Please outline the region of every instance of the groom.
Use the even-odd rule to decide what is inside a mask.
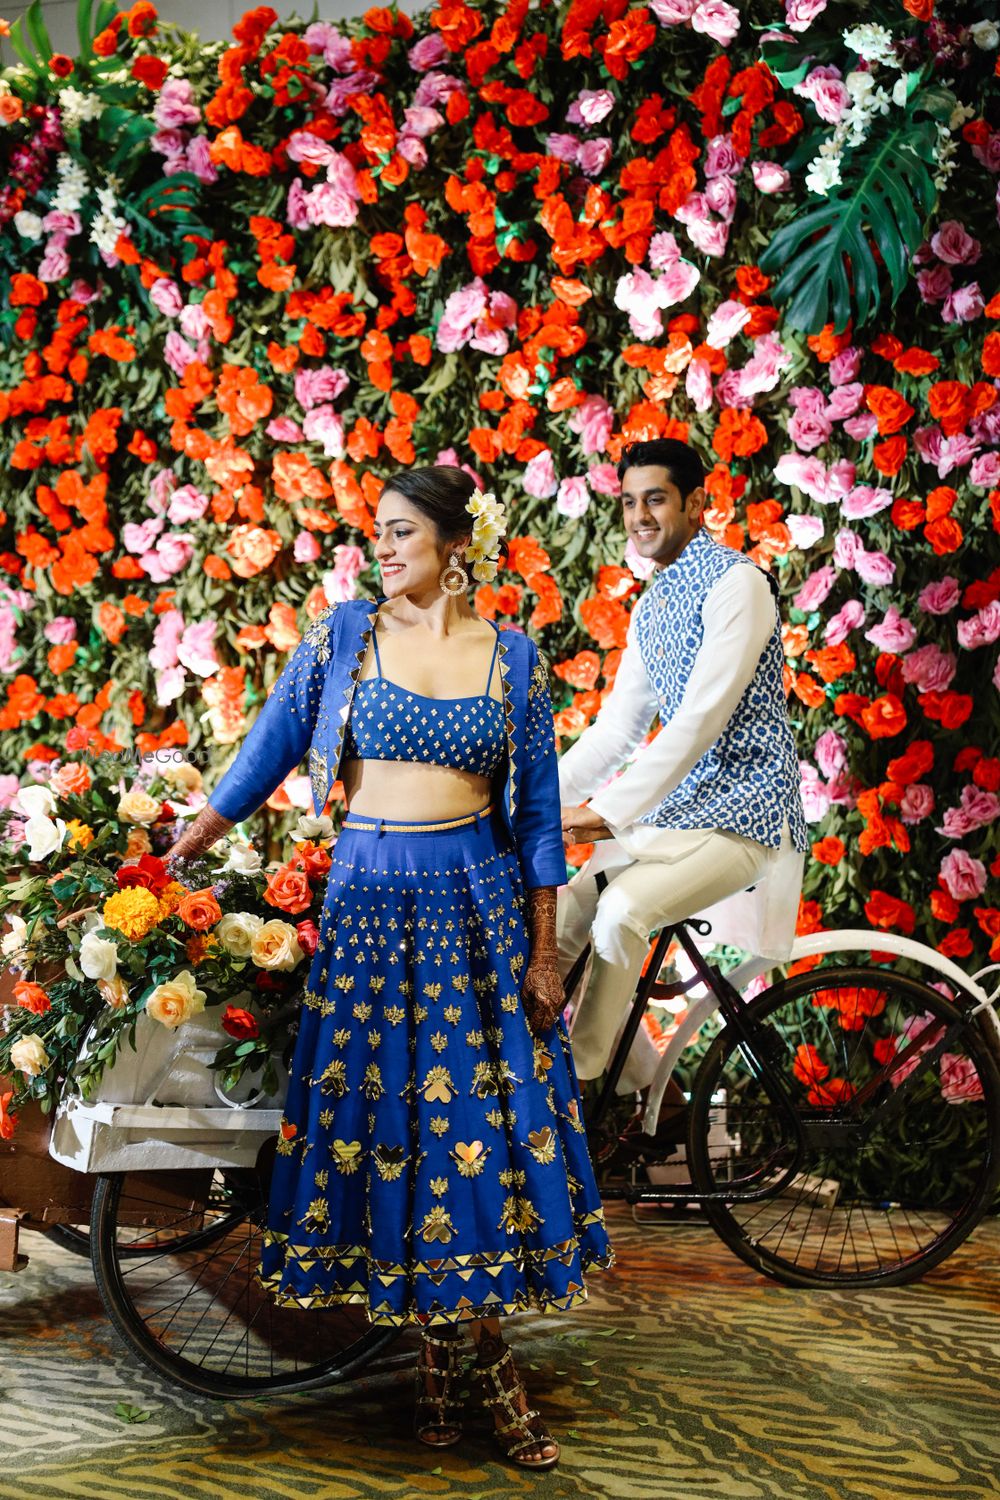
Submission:
[[[706,498],[702,465],[690,446],[662,438],[627,446],[618,467],[625,529],[639,555],[653,564],[652,580],[634,607],[615,682],[597,717],[559,762],[564,838],[568,844],[600,839],[589,862],[559,894],[558,923],[561,970],[565,978],[589,936],[594,953],[590,977],[574,1014],[571,1038],[578,1077],[586,1081],[602,1074],[628,1010],[653,931],[754,886],[754,901],[741,903],[750,924],[726,935],[713,911],[714,935],[766,956],[785,958],[792,943],[806,840],[797,757],[786,708],[779,618],[771,578],[740,553],[715,541],[701,524]],[[644,1029],[640,1029],[618,1086],[622,1093],[650,1084],[659,1056]],[[657,715],[661,728],[651,743],[640,748]]]

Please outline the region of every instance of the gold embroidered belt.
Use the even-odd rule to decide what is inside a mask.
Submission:
[[[362,821],[348,816],[342,826],[344,830],[365,831],[383,831],[389,833],[407,833],[444,831],[474,825],[492,813],[494,805],[490,804],[479,812],[453,820],[428,823],[404,823],[381,819],[374,821]]]

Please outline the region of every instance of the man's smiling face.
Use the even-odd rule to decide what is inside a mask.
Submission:
[[[670,476],[669,470],[661,465],[628,467],[622,480],[622,504],[625,529],[640,556],[651,561],[661,568],[673,563],[699,527],[706,498],[704,489],[700,487],[684,497]]]

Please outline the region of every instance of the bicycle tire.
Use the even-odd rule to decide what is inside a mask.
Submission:
[[[223,1229],[217,1221],[202,1232],[181,1234],[182,1251],[173,1251],[161,1236],[145,1259],[122,1253],[122,1220],[135,1217],[135,1211],[121,1206],[139,1201],[134,1181],[143,1182],[142,1174],[115,1173],[96,1178],[91,1223],[92,1264],[97,1285],[108,1316],[121,1339],[147,1366],[187,1389],[215,1399],[286,1393],[351,1381],[394,1341],[401,1329],[372,1325],[357,1331],[358,1309],[340,1317],[337,1310],[280,1308],[252,1281],[258,1242],[266,1210],[266,1182],[244,1209],[236,1203]],[[157,1288],[179,1280],[182,1294],[161,1306],[156,1303]],[[179,1310],[189,1298],[193,1303],[187,1321],[181,1320]],[[190,1174],[156,1173],[157,1181]],[[228,1343],[222,1341],[222,1331],[229,1328]]]
[[[779,982],[745,1006],[745,1019],[757,1028],[773,1063],[789,1062],[791,1094],[800,1123],[828,1145],[821,1151],[807,1143],[794,1182],[765,1203],[705,1201],[705,1216],[729,1248],[754,1269],[784,1284],[798,1287],[897,1286],[917,1279],[953,1253],[987,1213],[1000,1182],[1000,1071],[982,1030],[973,1022],[960,1035],[963,1051],[933,1062],[934,1042],[963,1017],[960,1009],[930,985],[871,966],[815,970]],[[727,1181],[752,1169],[751,1142],[757,1139],[760,1161],[779,1160],[784,1138],[786,1176],[792,1131],[767,1099],[731,1026],[712,1041],[695,1079],[691,1098],[688,1148],[693,1184],[702,1192],[719,1192]],[[903,1145],[924,1157],[901,1170],[911,1196],[892,1201],[878,1190],[879,1153],[891,1152],[890,1099],[909,1074],[916,1074],[897,1107],[910,1123]],[[851,1102],[833,1098],[843,1088],[859,1093],[867,1081],[878,1090],[850,1147],[829,1146],[847,1117]],[[965,1165],[945,1185],[947,1133],[959,1127],[968,1136]],[[942,1068],[950,1081],[963,1077],[970,1096],[964,1121],[954,1112],[964,1107],[945,1096]],[[709,1140],[725,1095],[725,1132],[739,1145],[715,1149]],[[833,1077],[818,1042],[827,1035],[845,1077]],[[894,1062],[908,1045],[915,1061]],[[848,1183],[846,1197],[834,1196]]]

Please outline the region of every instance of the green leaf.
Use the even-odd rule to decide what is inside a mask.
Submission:
[[[115,1415],[124,1422],[130,1424],[136,1424],[148,1421],[151,1416],[151,1412],[124,1402],[118,1402],[115,1408]]]
[[[32,0],[24,17],[26,26],[30,37],[40,58],[47,63],[53,53],[53,47],[42,16],[39,0]]]
[[[817,332],[828,322],[841,331],[850,319],[861,325],[880,309],[883,294],[875,251],[881,255],[889,280],[894,304],[909,278],[909,263],[921,240],[937,195],[930,168],[935,159],[936,128],[932,121],[905,118],[862,153],[844,157],[845,180],[816,206],[777,231],[758,263],[767,274],[781,274],[771,291],[774,302],[785,305],[786,323],[807,333]]]
[[[26,45],[22,37],[22,18],[18,18],[11,24],[9,32],[9,41],[27,67],[40,78],[46,79],[48,75],[48,69]]]

